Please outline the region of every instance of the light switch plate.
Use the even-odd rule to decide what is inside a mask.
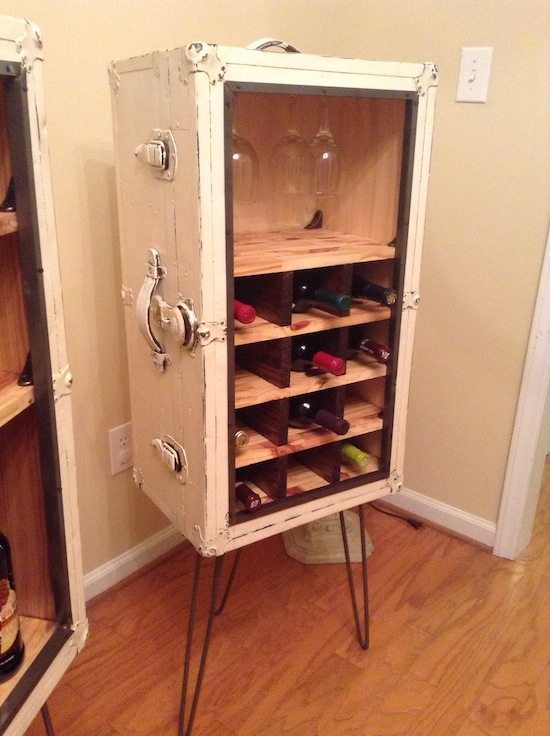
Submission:
[[[487,96],[493,49],[492,47],[468,47],[462,49],[462,54],[456,96],[456,101],[463,102],[486,102]]]

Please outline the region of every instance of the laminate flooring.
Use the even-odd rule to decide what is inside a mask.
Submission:
[[[484,549],[426,526],[419,530],[367,507],[365,521],[375,549],[369,560],[371,647],[365,653],[356,642],[345,570],[341,565],[305,566],[286,556],[280,536],[245,548],[227,607],[215,621],[211,650],[193,736],[548,736],[550,732],[550,468],[548,462],[533,538],[517,562],[498,558]],[[52,695],[48,703],[58,736],[176,736],[185,629],[194,558],[194,550],[184,545],[172,555],[89,603],[90,637],[85,648]],[[26,736],[43,736],[42,720],[36,719]],[[200,621],[206,620],[206,584],[200,606]],[[211,575],[212,561],[207,559],[205,581]],[[360,565],[354,565],[359,583]]]

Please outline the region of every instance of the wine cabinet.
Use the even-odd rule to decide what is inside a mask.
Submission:
[[[134,445],[134,480],[203,556],[218,556],[262,538],[397,491],[402,482],[407,402],[418,289],[437,72],[433,65],[372,62],[191,43],[186,46],[113,63],[109,71],[113,103],[123,285],[121,289],[127,336]],[[235,488],[244,483],[259,501],[249,508]],[[364,352],[365,340],[384,346],[383,361]],[[365,283],[374,284],[377,301],[360,293]]]
[[[0,286],[2,297],[0,319],[0,528],[10,541],[24,649],[23,663],[0,682],[0,733],[12,736],[23,734],[85,641],[87,631],[82,581],[70,403],[71,381],[66,355],[60,287],[48,161],[47,137],[44,121],[42,73],[42,42],[38,28],[27,21],[0,16],[0,200],[4,200],[0,213]],[[32,383],[19,381],[29,353],[32,359]],[[15,203],[6,202],[4,195],[11,187],[15,190]]]

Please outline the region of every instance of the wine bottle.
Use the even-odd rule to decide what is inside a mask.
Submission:
[[[248,444],[249,440],[249,436],[245,431],[241,430],[236,430],[234,435],[234,439],[235,447],[240,448],[244,447]]]
[[[8,674],[17,668],[23,658],[24,646],[20,631],[19,618],[17,610],[17,600],[12,566],[10,545],[5,535],[0,532],[0,677]]]
[[[363,298],[374,301],[387,306],[393,305],[397,299],[397,293],[394,289],[384,287],[357,276],[353,278],[352,294],[354,298]]]
[[[360,471],[365,471],[372,457],[368,453],[361,450],[351,443],[345,442],[340,447],[340,454],[342,462],[351,466]]]
[[[251,512],[257,510],[261,505],[261,497],[243,482],[238,482],[235,487],[236,497],[244,506],[247,511]]]
[[[315,307],[321,310],[340,316],[344,316],[348,314],[351,306],[351,300],[348,295],[330,290],[326,288],[321,284],[315,283],[315,278],[309,278],[305,275],[298,272],[294,278],[294,286],[292,311],[296,313],[307,312],[310,308]]]
[[[360,351],[372,357],[380,363],[387,364],[391,357],[391,352],[388,346],[367,338],[361,340],[354,345],[352,345],[352,350],[356,351]]]
[[[318,398],[312,397],[293,399],[290,405],[290,413],[289,426],[297,428],[302,428],[314,423],[332,431],[338,435],[345,435],[349,431],[350,426],[348,421],[323,408],[322,403]]]
[[[16,210],[15,189],[13,177],[10,180],[4,199],[0,205],[0,212],[15,212]]]
[[[256,311],[253,306],[234,299],[234,316],[237,320],[243,324],[250,324],[255,320],[256,316]]]
[[[292,346],[292,370],[309,372],[312,366],[322,369],[323,372],[328,372],[337,376],[344,375],[346,371],[346,361],[325,351],[317,349],[319,341],[313,336],[300,336],[302,337],[293,339]]]

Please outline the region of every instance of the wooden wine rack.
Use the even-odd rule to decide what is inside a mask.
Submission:
[[[393,380],[398,306],[390,308],[368,300],[353,302],[349,313],[339,316],[314,308],[303,314],[292,312],[293,281],[304,273],[327,288],[349,295],[355,274],[402,292],[398,265],[403,251],[395,245],[404,107],[402,102],[331,97],[329,101],[336,137],[341,141],[352,167],[348,174],[349,185],[335,201],[324,202],[323,227],[261,231],[257,225],[269,218],[271,192],[268,167],[269,143],[284,135],[285,96],[237,92],[237,128],[243,130],[260,158],[259,199],[252,205],[233,204],[233,290],[235,298],[256,307],[256,320],[245,325],[235,321],[232,331],[234,350],[234,425],[250,437],[247,446],[233,450],[235,480],[244,482],[262,497],[261,513],[309,499],[312,495],[338,491],[357,479],[369,482],[387,462],[383,455],[384,436],[391,432],[391,395],[386,386]],[[313,376],[291,370],[292,342],[304,335],[315,335],[321,348],[345,359],[350,338],[367,337],[392,346],[393,358],[387,366],[357,353],[347,360],[346,373],[338,376],[327,373]],[[315,424],[299,429],[288,426],[292,398],[312,396],[331,412],[349,421],[350,429],[343,437]],[[373,458],[361,473],[342,462],[339,451],[342,441],[350,441]],[[359,145],[357,136],[378,118],[368,134],[374,151],[388,141],[383,121],[393,130],[391,153],[385,157],[373,157]],[[314,134],[311,118],[319,100],[312,96],[299,100],[294,108],[300,127]],[[369,193],[370,202],[384,189],[386,204],[365,217],[360,197]],[[231,503],[234,523],[251,517],[234,498]],[[344,135],[353,128],[355,136]]]
[[[54,230],[48,187],[46,136],[38,135],[32,124],[42,120],[41,99],[35,98],[35,74],[20,74],[21,65],[12,58],[9,64],[0,61],[0,202],[14,178],[17,212],[0,212],[0,291],[2,298],[0,317],[0,528],[10,543],[24,651],[22,663],[0,682],[0,733],[15,736],[24,732],[84,641],[86,630],[85,612],[72,606],[71,594],[82,585],[77,554],[78,530],[71,525],[76,516],[67,482],[72,448],[68,442],[67,428],[59,425],[59,418],[66,415],[68,396],[59,407],[59,396],[54,396],[52,362],[63,359],[64,342],[62,314],[59,309],[50,321],[46,303],[60,304]],[[40,38],[37,29],[27,22],[10,19],[5,27],[0,17],[4,51],[13,32],[27,56]],[[33,386],[17,385],[29,352],[32,356]],[[35,118],[28,123],[29,105]],[[47,242],[42,242],[41,232],[48,232]],[[59,449],[64,459],[59,464]],[[31,28],[31,38],[24,37]]]

